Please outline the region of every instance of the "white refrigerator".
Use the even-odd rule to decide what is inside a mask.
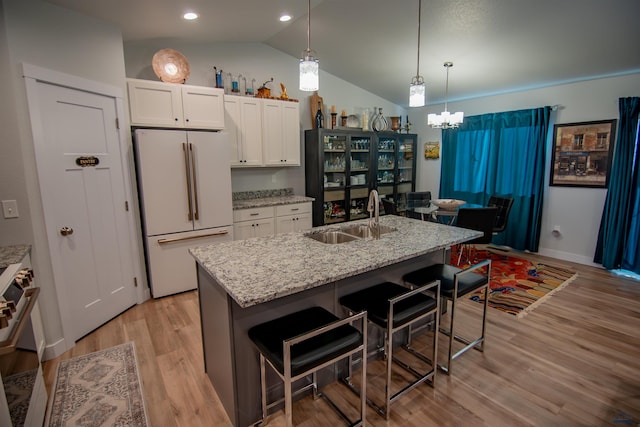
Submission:
[[[142,216],[147,271],[151,287],[152,296],[156,298],[198,288],[195,262],[187,248],[233,240],[233,223],[230,160],[230,143],[227,133],[218,132],[145,129],[137,129],[134,133],[138,186]]]

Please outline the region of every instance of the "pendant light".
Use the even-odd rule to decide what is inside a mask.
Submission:
[[[317,91],[319,88],[319,64],[316,52],[310,49],[310,13],[311,5],[310,7],[311,0],[308,0],[308,15],[307,38],[307,49],[303,53],[299,63],[300,77],[300,85],[299,87],[301,91]]]
[[[463,123],[464,112],[457,112],[453,114],[449,113],[447,109],[448,97],[449,68],[453,66],[453,62],[445,62],[444,65],[447,71],[445,99],[445,110],[440,114],[428,114],[428,125],[434,128],[440,128],[445,129],[452,128],[456,128]]]
[[[410,84],[409,99],[409,107],[421,107],[425,105],[426,92],[426,88],[423,77],[419,74],[420,52],[420,40],[421,18],[421,4],[422,0],[419,0],[418,17],[418,21],[417,66],[417,71],[416,76],[413,77]]]

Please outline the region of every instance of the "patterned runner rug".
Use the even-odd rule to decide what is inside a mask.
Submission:
[[[54,392],[47,416],[49,421],[45,425],[58,427],[67,426],[99,427],[108,426],[146,427],[147,423],[140,378],[138,374],[136,357],[133,341],[111,348],[61,361],[58,366]]]
[[[551,266],[547,264],[527,260],[483,250],[479,250],[475,259],[481,260],[491,258],[491,272],[489,306],[513,315],[519,318],[531,311],[548,297],[573,281],[577,276],[577,272],[570,269]],[[484,293],[478,292],[469,297],[474,301],[484,303]],[[452,253],[451,262],[454,266],[457,261],[457,254]]]

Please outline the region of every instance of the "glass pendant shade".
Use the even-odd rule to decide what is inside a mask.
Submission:
[[[417,76],[412,79],[410,84],[410,88],[409,107],[421,107],[425,105],[426,91],[426,86],[422,77],[423,76]]]
[[[319,89],[319,60],[314,56],[312,50],[311,52],[305,51],[302,58],[300,59],[299,72],[300,70],[299,89],[302,91],[315,91]]]

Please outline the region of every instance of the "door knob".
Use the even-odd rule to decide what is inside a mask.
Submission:
[[[60,234],[63,236],[67,236],[73,234],[73,229],[65,226],[60,229]]]

